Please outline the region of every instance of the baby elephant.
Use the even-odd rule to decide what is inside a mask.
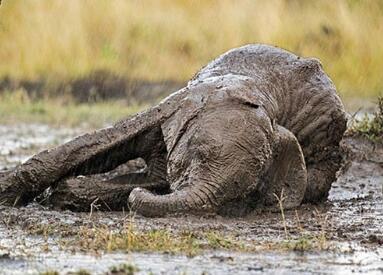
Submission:
[[[242,199],[246,196],[262,188],[264,203],[273,204],[275,200],[273,193],[280,195],[283,188],[286,198],[285,207],[296,207],[302,202],[307,184],[307,173],[303,153],[295,136],[285,128],[277,124],[268,107],[268,100],[253,78],[239,75],[228,74],[223,76],[214,76],[189,84],[189,94],[181,101],[177,111],[161,125],[163,138],[167,149],[167,178],[171,185],[172,193],[165,195],[156,195],[142,188],[135,188],[130,195],[129,201],[133,209],[146,216],[155,216],[175,212],[217,212],[229,202]]]
[[[142,184],[153,180],[170,187],[171,193],[157,194],[140,187],[133,189],[129,196],[129,204],[132,210],[147,216],[162,216],[169,213],[198,213],[223,212],[231,205],[245,201],[272,207],[276,205],[278,195],[284,194],[284,208],[293,208],[304,202],[316,202],[326,199],[330,188],[341,161],[339,143],[346,128],[345,112],[334,86],[323,70],[319,61],[311,58],[302,58],[283,50],[265,45],[248,45],[227,52],[206,66],[182,89],[147,111],[102,130],[78,138],[52,150],[42,152],[6,175],[0,176],[0,200],[12,201],[18,191],[22,203],[50,186],[55,185],[63,179],[79,175],[89,175],[108,171],[129,160],[140,157],[147,162],[147,171],[140,176],[130,174],[123,178],[122,183],[131,183],[133,178]]]

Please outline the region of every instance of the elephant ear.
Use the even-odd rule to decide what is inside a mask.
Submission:
[[[286,209],[297,207],[301,204],[304,196],[307,184],[307,172],[303,154],[300,146],[295,136],[287,129],[278,125],[276,127],[276,137],[274,146],[272,159],[268,169],[262,178],[260,188],[257,193],[265,206],[278,206],[278,201],[283,195],[283,207]]]

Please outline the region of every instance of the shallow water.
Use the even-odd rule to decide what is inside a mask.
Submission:
[[[191,258],[184,256],[177,256],[150,254],[142,254],[138,253],[130,254],[108,254],[99,258],[88,255],[70,255],[63,253],[52,253],[46,257],[46,255],[36,256],[33,261],[17,260],[12,261],[2,270],[3,274],[26,274],[27,272],[33,274],[33,270],[46,270],[49,266],[64,273],[81,269],[85,269],[93,274],[101,273],[112,266],[116,266],[120,263],[132,263],[139,268],[141,274],[147,274],[151,272],[154,274],[205,274],[251,274],[262,273],[266,274],[285,273],[285,274],[296,273],[335,274],[366,273],[374,273],[378,274],[381,267],[379,263],[379,257],[371,255],[366,257],[365,253],[358,252],[351,255],[333,254],[313,253],[308,254],[292,253],[277,253],[269,252],[258,254],[244,254],[220,252],[213,254],[209,253]]]
[[[168,274],[223,274],[292,273],[341,274],[360,273],[383,274],[383,150],[363,141],[350,139],[347,143],[355,155],[331,190],[328,202],[316,206],[304,205],[296,211],[286,211],[286,221],[291,239],[299,238],[302,232],[298,232],[296,224],[299,216],[299,226],[305,234],[318,235],[325,232],[327,242],[335,249],[302,252],[274,250],[262,250],[252,253],[244,253],[225,251],[207,251],[200,255],[192,257],[155,253],[105,253],[99,254],[74,252],[61,248],[56,237],[32,236],[24,229],[33,224],[49,224],[77,226],[92,223],[118,228],[124,217],[122,213],[96,213],[91,217],[86,213],[59,212],[46,209],[36,204],[32,204],[18,209],[0,206],[0,274],[35,274],[48,270],[56,270],[64,273],[84,269],[94,274],[104,274],[110,267],[123,263],[131,263],[139,268],[139,273]],[[184,230],[201,231],[211,229],[236,235],[238,239],[244,242],[276,242],[285,240],[283,225],[279,213],[255,213],[243,218],[203,217],[188,216],[151,219],[136,217],[137,228],[153,229],[166,228],[175,232]],[[81,133],[80,129],[55,129],[45,125],[16,125],[12,126],[0,126],[0,169],[12,167],[39,150],[61,143]]]

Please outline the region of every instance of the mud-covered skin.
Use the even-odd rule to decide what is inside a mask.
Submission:
[[[343,107],[331,81],[323,71],[319,61],[315,59],[304,59],[279,49],[261,45],[249,45],[226,53],[202,69],[187,86],[194,92],[184,100],[188,103],[166,122],[163,131],[169,152],[168,173],[174,192],[166,196],[155,196],[142,189],[134,190],[129,198],[133,208],[146,215],[159,215],[170,212],[207,210],[216,211],[219,207],[232,200],[239,200],[254,191],[256,198],[263,200],[263,204],[270,205],[277,203],[274,194],[281,194],[283,186],[286,207],[293,207],[301,204],[303,195],[306,202],[317,202],[326,198],[340,164],[339,142],[346,128],[346,121]],[[274,135],[269,135],[263,140],[259,139],[261,135],[259,128],[265,129],[265,123],[259,120],[260,114],[254,113],[255,117],[240,117],[246,107],[262,111],[264,115],[274,127],[268,128]],[[244,125],[248,125],[253,130],[238,136],[238,127],[248,127]],[[291,137],[289,141],[277,142],[282,132]],[[167,134],[166,124],[174,124],[176,129]],[[284,153],[284,148],[294,148],[295,136],[300,146]],[[209,112],[209,106],[202,104],[210,100],[214,112]],[[306,164],[298,157],[303,152]],[[240,141],[248,140],[252,141],[243,146]],[[238,115],[233,115],[233,108],[237,111]],[[227,159],[221,155],[230,155]],[[225,92],[230,95],[225,98]],[[268,146],[268,150],[261,149]]]
[[[278,169],[272,172],[268,186],[264,191],[266,204],[273,204],[274,198],[273,193],[280,194],[282,187],[287,193],[285,204],[286,209],[301,204],[306,187],[307,176],[302,153],[295,137],[286,129],[276,124],[274,118],[269,116],[265,107],[265,102],[261,91],[256,91],[254,79],[247,77],[229,74],[224,76],[216,77],[211,77],[199,83],[189,85],[192,92],[182,100],[179,110],[162,124],[162,130],[168,153],[168,180],[171,184],[172,194],[160,196],[154,195],[143,189],[133,190],[130,196],[130,201],[132,208],[147,216],[163,215],[167,213],[178,212],[223,212],[221,208],[226,206],[228,202],[238,200],[260,188],[260,179],[266,171],[273,167]],[[288,169],[282,169],[285,163]]]
[[[346,121],[343,107],[331,81],[323,71],[317,59],[302,58],[280,49],[264,45],[250,45],[229,51],[207,65],[182,89],[147,111],[119,123],[112,127],[82,136],[62,146],[40,153],[10,173],[0,176],[0,200],[10,204],[20,196],[18,203],[25,203],[51,185],[71,176],[95,174],[108,171],[133,158],[142,157],[148,162],[152,159],[167,159],[167,176],[161,164],[153,173],[163,180],[166,176],[173,193],[162,195],[157,195],[139,188],[132,191],[129,199],[132,209],[144,215],[155,216],[180,212],[215,212],[232,201],[237,201],[254,194],[254,198],[266,205],[273,205],[276,201],[274,194],[280,194],[284,190],[286,207],[295,207],[303,201],[316,202],[326,198],[340,164],[339,142],[346,128]]]
[[[265,93],[265,106],[270,117],[274,118],[278,124],[291,131],[299,141],[304,154],[308,172],[308,185],[305,197],[305,201],[317,201],[327,197],[331,184],[335,179],[335,174],[340,165],[339,148],[339,142],[346,128],[346,120],[343,106],[330,79],[324,72],[320,63],[317,59],[300,57],[280,49],[263,45],[250,45],[229,51],[210,63],[196,75],[192,82],[197,82],[208,77],[230,74],[245,75],[253,78],[258,89]]]

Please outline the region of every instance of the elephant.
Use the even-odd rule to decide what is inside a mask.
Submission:
[[[188,83],[185,87],[167,97],[155,106],[132,117],[118,122],[113,126],[80,136],[58,147],[39,153],[13,170],[0,174],[0,202],[7,204],[25,204],[51,186],[59,188],[61,183],[82,175],[91,184],[95,179],[94,175],[110,171],[130,160],[140,157],[146,161],[146,172],[120,175],[100,184],[134,185],[127,194],[116,196],[125,198],[131,210],[145,216],[161,216],[177,213],[220,213],[232,205],[247,201],[263,207],[275,207],[283,193],[283,205],[287,209],[296,207],[303,203],[317,203],[326,199],[342,160],[339,144],[346,129],[346,117],[344,108],[333,83],[323,70],[320,61],[314,58],[303,58],[277,47],[261,44],[252,44],[230,50],[203,67]],[[159,192],[154,187],[150,191],[144,187],[151,182],[167,191]]]

